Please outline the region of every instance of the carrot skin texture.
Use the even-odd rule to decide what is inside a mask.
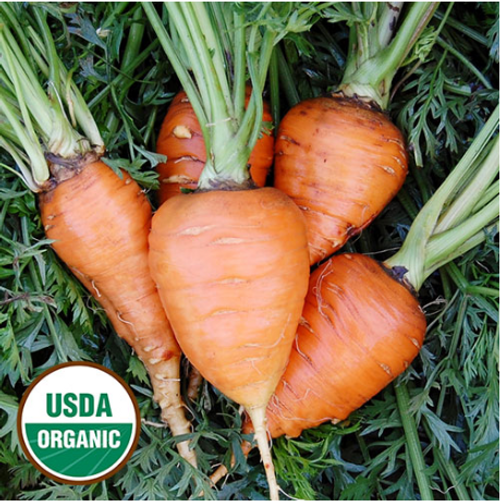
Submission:
[[[371,222],[391,200],[402,186],[408,170],[408,158],[402,134],[383,112],[378,111],[357,100],[339,97],[320,97],[301,102],[290,110],[280,123],[275,148],[275,171],[274,186],[289,195],[303,211],[307,224],[311,265],[317,263],[342,247],[350,237],[357,234]]]
[[[150,241],[150,267],[164,306],[183,352],[203,376],[230,398],[248,408],[259,407],[266,404],[286,366],[306,293],[309,273],[305,229],[301,214],[287,196],[272,188],[240,191],[214,191],[178,196],[168,200],[154,216]]]
[[[167,156],[167,162],[158,164],[156,169],[159,175],[160,186],[158,194],[160,204],[172,197],[181,193],[181,188],[195,190],[200,175],[206,161],[206,151],[200,125],[185,92],[181,91],[174,98],[163,121],[158,138],[156,152]],[[274,153],[274,134],[263,134],[258,140],[251,154],[249,161],[251,177],[258,187],[263,187],[273,161]],[[272,119],[268,103],[264,102],[263,121],[271,123]],[[247,88],[246,105],[250,97],[250,88]]]
[[[377,261],[361,254],[345,254],[335,256],[319,267],[311,276],[309,291],[288,366],[271,399],[267,411],[268,426],[273,437],[285,435],[296,437],[304,430],[328,421],[338,422],[344,419],[378,393],[407,368],[418,353],[423,343],[426,327],[425,316],[415,296],[403,285],[393,278]],[[250,432],[248,420],[243,430]]]
[[[100,160],[86,166],[78,174],[62,182],[53,190],[41,194],[39,199],[42,221],[47,237],[56,241],[51,245],[58,255],[102,306],[105,310],[117,333],[132,347],[144,364],[151,378],[155,399],[162,407],[162,417],[169,425],[174,435],[191,433],[190,423],[185,418],[180,391],[179,374],[180,350],[162,307],[155,285],[151,278],[148,265],[148,237],[151,221],[151,206],[139,187],[126,172],[122,172],[122,179]],[[195,452],[189,449],[188,441],[178,444],[179,453],[196,466]]]
[[[332,257],[313,272],[302,316],[287,368],[270,400],[266,413],[269,431],[273,438],[283,435],[297,437],[305,430],[329,421],[336,423],[344,419],[378,393],[407,368],[422,346],[426,328],[425,316],[417,300],[409,290],[391,276],[377,261],[361,254],[345,254]],[[210,477],[214,485],[229,472],[222,464]],[[246,415],[242,432],[250,435],[253,431],[252,423]],[[244,454],[248,455],[252,445],[245,441],[241,444]]]

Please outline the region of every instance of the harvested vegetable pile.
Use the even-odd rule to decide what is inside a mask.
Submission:
[[[0,499],[244,499],[498,499],[499,425],[498,378],[498,3],[214,3],[142,4],[105,2],[74,4],[0,4]],[[37,375],[58,363],[82,360],[103,364],[127,380],[140,404],[142,430],[139,445],[127,465],[110,479],[90,486],[62,486],[39,473],[21,453],[15,425],[20,396]]]

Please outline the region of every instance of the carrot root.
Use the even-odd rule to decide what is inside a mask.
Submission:
[[[162,420],[169,426],[173,436],[183,435],[191,433],[191,423],[186,419],[184,411],[184,405],[180,396],[179,358],[174,357],[168,360],[155,361],[147,360],[143,361],[150,376],[151,381],[154,393],[154,398],[160,407]],[[189,448],[189,441],[177,442],[177,449],[180,455],[192,465],[197,468],[197,461],[195,452]]]
[[[210,477],[210,479],[214,486],[224,477],[228,474],[228,468],[224,465],[219,466]],[[241,448],[244,456],[247,457],[251,450],[253,449],[254,445],[246,440],[241,443]],[[232,469],[236,463],[236,459],[234,454],[234,452],[231,457],[230,465]]]
[[[261,457],[265,470],[270,492],[270,500],[279,500],[279,487],[276,480],[275,472],[271,454],[266,426],[266,406],[249,409],[247,411],[252,421],[254,428],[254,436],[257,442]]]
[[[210,477],[211,482],[214,486],[223,478],[228,474],[228,470],[226,466],[223,464],[218,467]],[[231,459],[231,467],[235,465],[235,458],[234,454],[232,454]]]

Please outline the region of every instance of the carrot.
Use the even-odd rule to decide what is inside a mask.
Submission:
[[[402,186],[408,170],[408,157],[402,134],[383,111],[387,108],[392,78],[432,16],[437,5],[430,3],[416,3],[411,6],[405,19],[393,38],[393,30],[402,7],[387,3],[365,4],[374,11],[358,22],[352,22],[349,53],[343,81],[334,94],[304,101],[293,107],[286,115],[279,126],[275,148],[276,153],[274,186],[288,194],[302,210],[307,224],[311,264],[317,263],[341,248],[350,237],[357,234],[371,222],[391,200]]]
[[[408,367],[421,348],[426,330],[426,321],[416,295],[426,278],[439,267],[481,243],[486,237],[485,228],[496,223],[499,214],[497,177],[499,163],[498,138],[491,140],[498,128],[498,107],[464,157],[417,216],[401,250],[383,264],[361,254],[346,254],[334,256],[318,267],[311,276],[308,294],[289,363],[267,409],[268,424],[272,438],[284,435],[296,437],[304,430],[328,421],[335,423],[343,420],[381,390]],[[228,472],[223,465],[211,476],[214,483]],[[252,427],[247,418],[242,432],[251,433]],[[244,453],[249,451],[249,443],[243,443]]]
[[[206,161],[205,148],[200,126],[193,109],[185,92],[181,91],[174,97],[161,127],[157,143],[157,152],[167,156],[167,162],[158,164],[156,169],[159,175],[160,186],[158,193],[160,205],[169,198],[179,194],[182,189],[195,190],[203,167]],[[250,174],[254,182],[260,187],[264,186],[274,157],[274,135],[264,132],[258,140],[250,156],[248,163],[250,167]],[[264,101],[263,122],[272,124],[272,120],[268,103]],[[247,106],[250,98],[251,88],[247,85],[245,102]]]
[[[271,499],[278,500],[279,492],[267,438],[265,416],[267,404],[287,364],[307,289],[309,270],[306,230],[300,211],[286,195],[274,188],[255,188],[248,175],[247,161],[262,128],[262,89],[277,33],[266,29],[266,22],[281,8],[270,4],[253,6],[258,22],[252,22],[240,13],[235,16],[228,4],[164,3],[177,34],[177,47],[165,29],[158,14],[151,4],[145,3],[144,7],[152,25],[196,112],[204,137],[208,157],[195,193],[173,197],[163,204],[153,218],[150,240],[150,267],[164,306],[183,352],[205,378],[231,399],[242,405],[251,418],[268,481]],[[245,52],[246,40],[253,91],[245,112]],[[231,52],[222,49],[224,42],[219,36],[229,33],[236,38]],[[177,55],[181,50],[188,57],[194,81]],[[228,72],[231,65],[225,63],[226,56],[234,65],[234,74]],[[230,21],[235,24],[223,27],[217,23]]]
[[[53,240],[52,247],[60,258],[104,308],[118,335],[130,345],[144,364],[150,376],[155,398],[161,408],[162,419],[169,425],[174,436],[191,433],[190,425],[185,416],[180,391],[179,365],[181,353],[163,309],[148,267],[148,236],[151,223],[151,206],[140,188],[127,173],[117,174],[99,159],[105,148],[94,121],[82,97],[59,60],[43,9],[33,7],[32,14],[43,31],[40,37],[35,31],[19,45],[5,23],[0,30],[1,63],[4,71],[1,76],[3,88],[0,98],[0,110],[9,128],[4,124],[0,130],[1,144],[16,160],[29,187],[38,194],[42,221],[47,237]],[[52,85],[47,96],[38,80],[38,74],[22,53],[20,46],[27,49],[42,71],[48,71]],[[80,135],[66,117],[61,98],[69,95],[81,129],[88,133],[88,138]],[[177,444],[181,456],[196,466],[196,457],[186,440]],[[11,15],[9,8],[4,6],[1,11]]]
[[[264,418],[267,403],[286,366],[306,293],[308,276],[307,245],[304,226],[298,210],[284,194],[271,187],[253,190],[220,192],[216,191],[175,197],[167,201],[154,216],[150,240],[150,255],[151,273],[159,288],[160,295],[182,350],[204,377],[231,399],[244,406],[252,418],[259,447],[267,446]],[[261,454],[268,470],[272,461],[264,450]]]
[[[79,173],[61,182],[56,181],[57,175],[52,177],[55,187],[41,193],[39,199],[42,220],[47,238],[55,240],[51,247],[104,308],[118,335],[132,347],[147,369],[154,391],[154,398],[160,405],[163,419],[169,426],[174,435],[190,434],[191,429],[183,410],[184,405],[180,396],[180,361],[181,353],[163,309],[148,267],[148,236],[151,223],[151,206],[140,188],[124,171],[121,178],[102,162],[97,160],[83,165]],[[177,445],[181,456],[196,466],[196,457],[188,442],[182,442]],[[58,166],[54,164],[51,171],[55,173]]]

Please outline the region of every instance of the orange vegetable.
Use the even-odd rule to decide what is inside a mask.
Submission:
[[[373,259],[359,254],[344,254],[333,257],[317,269],[311,276],[309,291],[288,366],[269,404],[267,415],[271,436],[276,437],[285,434],[296,438],[304,430],[328,421],[339,422],[374,396],[407,368],[421,349],[426,328],[425,316],[414,294],[394,278],[392,272]]]
[[[160,205],[169,198],[179,194],[182,188],[193,190],[197,188],[198,180],[206,160],[205,146],[199,122],[185,92],[181,91],[174,98],[164,119],[157,142],[157,152],[167,156],[167,161],[158,165],[156,169],[159,174],[160,187],[158,191]],[[274,138],[272,134],[262,133],[255,146],[248,161],[251,177],[258,187],[263,187],[273,161],[274,151]],[[272,118],[268,103],[264,102],[263,122],[272,123]],[[247,85],[245,102],[247,106],[250,98],[251,88]]]
[[[349,24],[350,29],[347,55],[343,78],[333,95],[307,100],[294,106],[281,121],[276,141],[275,186],[289,195],[299,206],[306,216],[311,265],[321,261],[343,246],[350,237],[357,234],[377,216],[401,188],[408,170],[408,158],[402,134],[385,113],[390,102],[392,81],[437,8],[437,3],[427,2],[405,4],[377,3],[367,5],[366,18],[353,19]],[[345,5],[348,10],[356,7]]]
[[[288,197],[273,187],[252,190],[210,191],[174,197],[163,204],[153,218],[150,240],[150,264],[152,277],[158,285],[159,293],[182,350],[203,376],[228,397],[245,407],[252,420],[264,465],[270,480],[271,496],[277,498],[277,487],[268,446],[265,421],[266,406],[286,366],[305,298],[309,273],[306,233],[301,213]]]
[[[41,218],[47,237],[52,240],[52,248],[102,306],[119,335],[126,340],[143,362],[150,376],[155,398],[161,408],[162,419],[169,425],[174,435],[191,433],[190,425],[185,416],[180,391],[180,350],[165,314],[148,266],[148,238],[151,222],[151,207],[143,192],[126,172],[120,176],[100,160],[105,150],[104,142],[82,95],[59,59],[46,9],[32,5],[25,7],[37,21],[30,29],[30,36],[17,44],[18,28],[15,24],[10,32],[9,23],[16,16],[9,6],[2,7],[2,33],[0,38],[1,66],[0,82],[5,95],[0,101],[3,124],[0,133],[1,146],[12,156],[29,188],[39,194]],[[188,442],[184,441],[178,444],[179,453],[196,466],[195,452],[189,449]],[[39,71],[34,71],[35,65],[40,65]]]
[[[228,397],[243,406],[251,418],[270,490],[270,499],[279,500],[279,492],[267,438],[266,409],[269,399],[286,367],[307,291],[309,268],[306,228],[301,212],[288,196],[274,188],[256,188],[247,168],[250,156],[262,132],[263,101],[262,91],[277,36],[287,32],[287,15],[277,15],[282,8],[274,4],[255,4],[250,19],[243,11],[236,15],[231,4],[166,2],[164,6],[179,37],[171,38],[155,8],[146,1],[144,9],[197,115],[207,151],[205,166],[199,178],[196,192],[169,198],[153,217],[150,239],[150,268],[164,306],[183,352],[204,377]],[[245,79],[251,75],[253,93],[245,104]],[[179,59],[179,50],[185,51],[186,58]],[[230,27],[224,22],[232,19]]]
[[[101,161],[94,161],[86,165],[59,170],[60,182],[52,177],[51,188],[41,193],[39,198],[42,220],[47,237],[54,240],[52,246],[58,255],[104,308],[116,331],[134,350],[143,362],[150,376],[154,392],[154,397],[161,407],[163,419],[169,426],[174,436],[191,433],[190,424],[185,417],[180,391],[180,378],[179,369],[181,353],[163,309],[148,267],[148,235],[151,223],[151,206],[137,183],[124,171],[121,178]],[[188,442],[180,442],[178,446],[180,454],[195,466],[196,457]]]
[[[303,212],[306,219],[311,265],[324,259],[343,246],[350,237],[357,234],[375,218],[401,188],[408,170],[408,159],[403,138],[397,127],[392,124],[386,114],[357,99],[344,98],[341,94],[303,101],[291,109],[283,119],[279,127],[276,143],[275,172],[274,186],[289,195]]]
[[[369,257],[358,254],[336,255],[317,268],[311,276],[307,297],[288,365],[268,405],[267,414],[269,433],[273,437],[284,435],[296,437],[304,430],[328,421],[336,423],[348,417],[350,413],[361,406],[379,392],[408,367],[422,345],[426,327],[425,317],[415,296],[408,288],[393,277],[391,271]],[[228,472],[222,465],[210,478],[215,483]],[[251,421],[246,417],[242,432],[249,434],[253,431]],[[246,441],[242,446],[244,453],[248,453],[252,447]]]

